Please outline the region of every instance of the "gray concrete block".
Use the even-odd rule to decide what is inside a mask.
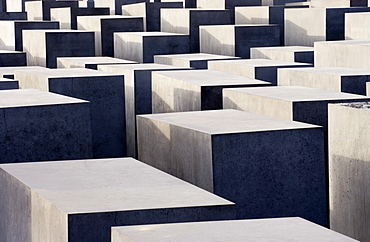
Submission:
[[[150,63],[154,61],[154,55],[169,54],[180,54],[189,53],[190,48],[188,35],[172,33],[160,32],[136,32],[132,33],[114,33],[114,51],[115,49],[114,57],[119,58],[130,60],[142,63]]]
[[[4,50],[11,50],[22,51],[23,47],[22,43],[23,39],[22,30],[39,29],[59,29],[59,23],[55,21],[22,21],[16,20],[18,21],[0,21],[0,30],[2,34],[0,36],[0,48]]]
[[[221,60],[241,59],[239,58],[241,57],[234,57],[221,55],[217,55],[202,53],[192,53],[188,54],[182,54],[162,55],[158,55],[154,56],[154,62],[160,64],[172,65],[175,66],[192,68],[197,69],[207,69],[208,67],[208,61]]]
[[[142,2],[144,3],[131,4],[122,6],[122,15],[131,16],[138,16],[143,17],[144,25],[144,31],[161,31],[161,9],[166,8],[183,8],[183,2]]]
[[[99,16],[81,16],[77,17],[78,29],[81,30],[94,31],[95,35],[95,56],[113,56],[114,52],[114,41],[113,36],[115,32],[138,32],[143,31],[143,17],[128,16],[106,15]]]
[[[367,82],[370,82],[370,70],[356,69],[349,68],[329,67],[323,68],[294,68],[278,69],[278,86],[302,86],[322,89],[330,91],[351,93],[355,94],[366,95],[366,88]]]
[[[149,2],[149,0],[94,0],[95,4],[95,7],[109,7],[110,9],[110,14],[113,15],[121,15],[122,13],[121,9],[122,5],[139,3],[144,2]]]
[[[161,31],[166,32],[177,33],[189,35],[190,41],[190,51],[194,53],[200,52],[200,26],[207,25],[222,25],[231,24],[230,14],[230,10],[202,9],[161,9]]]
[[[0,205],[0,213],[2,218],[0,222],[0,232],[6,241],[58,241],[85,242],[95,241],[110,242],[110,231],[112,226],[201,221],[209,221],[235,218],[235,211],[233,203],[209,193],[131,158],[119,158],[100,160],[84,160],[15,164],[0,165],[0,181],[2,185]]]
[[[276,46],[280,45],[280,34],[278,25],[262,25],[255,24],[251,25],[231,25],[209,26],[200,26],[200,52],[214,54],[236,56],[244,58],[250,58],[250,48],[255,47],[263,47]]]
[[[151,64],[141,64],[119,65],[103,65],[99,66],[99,70],[120,75],[124,75],[125,79],[125,103],[126,125],[127,155],[131,157],[137,157],[137,140],[136,119],[136,115],[145,114],[152,114],[152,72],[156,71],[179,70],[189,69],[188,68],[176,67],[167,65],[155,64],[149,63]]]
[[[251,59],[268,59],[280,61],[291,62],[309,63],[314,64],[314,47],[298,46],[282,46],[280,47],[263,47],[251,48]]]
[[[368,1],[366,0],[311,0],[311,7],[314,8],[334,8],[345,7],[349,8],[350,7],[367,7],[368,5]]]
[[[67,1],[69,0],[61,1],[57,1],[42,0],[38,1],[29,1],[25,3],[25,10],[27,13],[27,19],[30,20],[51,20],[50,13],[51,8],[58,8],[65,7],[78,8],[78,1]]]
[[[124,108],[125,104],[124,95],[124,79],[122,75],[115,75],[94,70],[86,69],[73,68],[71,69],[36,69],[17,71],[15,73],[15,79],[19,81],[20,88],[33,88],[60,94],[85,100],[90,101],[91,113],[91,121],[94,158],[119,157],[126,156],[125,112]]]
[[[0,78],[0,90],[1,90],[18,89],[19,87],[18,81],[6,78]]]
[[[334,230],[364,242],[370,241],[370,232],[369,228],[370,220],[370,195],[369,191],[370,181],[370,173],[369,150],[367,146],[369,129],[368,123],[370,118],[369,103],[355,103],[347,104],[329,105],[329,180],[330,188],[329,192],[330,204],[330,226]]]
[[[25,12],[0,12],[0,20],[27,20],[27,13]]]
[[[3,4],[4,12],[24,12],[25,8],[24,3],[26,1],[22,0],[3,0],[5,4]]]
[[[287,62],[279,61],[264,59],[243,59],[241,60],[212,61],[208,63],[209,69],[218,70],[227,72],[246,77],[250,78],[257,79],[269,82],[273,85],[277,85],[277,73],[278,69],[285,68],[311,67],[311,64],[301,63]]]
[[[26,54],[25,52],[17,51],[4,50],[0,50],[0,67],[22,66],[26,66],[27,65]]]
[[[349,13],[345,14],[345,39],[348,40],[361,40],[370,39],[370,32],[368,28],[370,19],[370,13]]]
[[[159,0],[162,2],[182,2],[184,7],[187,8],[196,8],[197,6],[197,0]],[[150,0],[150,2],[158,2],[158,0]]]
[[[0,67],[0,78],[3,78],[14,79],[14,72],[18,70],[36,69],[45,69],[44,67],[34,66],[17,66],[15,67]]]
[[[237,214],[238,218],[254,218],[288,216],[300,216],[317,223],[326,225],[327,220],[324,141],[321,127],[234,110],[218,110],[216,111],[205,111],[163,114],[141,115],[137,116],[138,128],[138,149],[139,159],[144,162],[225,198],[231,200],[236,203]]]
[[[186,70],[173,72],[169,71],[162,71],[153,73],[152,88],[152,109],[153,113],[160,113],[181,112],[192,111],[211,110],[222,109],[222,91],[224,88],[241,87],[253,87],[270,86],[270,83],[216,70]]]
[[[58,68],[84,68],[93,69],[97,70],[99,65],[103,65],[124,64],[136,64],[137,62],[120,59],[116,58],[108,57],[60,57],[58,58],[57,59],[57,64]]]
[[[76,57],[87,56],[85,57],[95,56],[95,49],[94,32],[89,31],[67,30],[25,30],[23,33],[23,49],[27,54],[27,64],[33,66],[40,66],[52,68],[57,68],[57,57]]]
[[[90,104],[86,101],[41,91],[28,89],[30,90],[6,90],[0,91],[0,110],[1,114],[0,123],[0,163],[27,162],[34,161],[92,158],[92,140],[90,116]],[[3,230],[0,234],[4,236]]]
[[[174,224],[154,225],[127,226],[125,227],[112,227],[112,242],[136,241],[147,242],[163,242],[176,241],[181,242],[194,241],[203,242],[226,241],[242,242],[247,241],[263,242],[268,241],[295,241],[310,242],[315,241],[330,242],[334,241],[339,242],[353,242],[358,241],[315,224],[301,218],[289,218],[260,219],[252,220],[223,221],[209,222],[183,223]]]

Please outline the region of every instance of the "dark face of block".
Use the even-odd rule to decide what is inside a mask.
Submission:
[[[27,64],[26,57],[26,53],[0,53],[0,67],[20,66],[26,66]]]

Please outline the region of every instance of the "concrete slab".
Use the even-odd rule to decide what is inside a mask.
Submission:
[[[97,70],[99,65],[104,65],[123,64],[137,64],[137,62],[126,60],[116,58],[108,57],[58,57],[57,60],[58,68],[84,68],[93,69]]]
[[[18,66],[14,67],[0,67],[0,77],[4,78],[13,79],[14,79],[14,72],[18,70],[36,69],[45,69],[44,67],[34,66]]]
[[[116,75],[88,69],[73,68],[71,69],[34,69],[18,71],[15,72],[15,79],[19,81],[20,88],[33,88],[60,94],[85,100],[90,101],[91,113],[91,121],[94,158],[119,157],[126,156],[125,112],[124,107],[125,103],[124,96],[124,79],[122,75]]]
[[[149,2],[149,0],[94,0],[95,6],[96,7],[109,7],[110,9],[110,14],[113,15],[121,15],[122,13],[121,9],[122,5],[132,4],[144,2]]]
[[[178,71],[174,72],[170,71],[161,71],[153,73],[152,88],[152,109],[153,113],[160,113],[181,112],[222,109],[222,91],[224,88],[239,87],[253,87],[270,86],[270,83],[233,74],[215,70],[187,70],[183,71]]]
[[[5,198],[0,201],[0,213],[2,217],[0,231],[4,238],[19,238],[21,242],[30,239],[51,241],[56,238],[66,241],[98,241],[109,242],[111,226],[116,226],[180,222],[203,221],[227,219],[233,219],[235,215],[234,204],[131,158],[116,158],[118,159],[85,160],[16,164],[0,166],[1,196]],[[13,216],[7,212],[10,207],[14,212]]]
[[[26,54],[25,52],[17,51],[4,50],[0,50],[0,67],[22,66],[26,66],[27,64],[26,58]]]
[[[90,115],[90,106],[87,101],[36,90],[29,89],[27,90],[4,90],[0,91],[0,110],[1,114],[0,123],[0,163],[9,163],[18,162],[73,159],[92,158],[92,141]],[[6,234],[3,230],[0,234]]]
[[[19,88],[18,81],[17,81],[10,79],[4,78],[0,78],[0,90],[17,89]]]
[[[262,0],[262,6],[268,6],[285,5],[290,5],[288,6],[295,5],[303,5],[307,4],[306,0]],[[301,3],[303,2],[304,4]],[[308,3],[309,5],[309,2]]]
[[[361,40],[370,39],[370,32],[368,29],[370,18],[370,13],[349,13],[345,14],[345,39],[348,40]]]
[[[329,8],[348,7],[346,8],[353,7],[367,7],[368,5],[367,0],[311,0],[311,7],[314,8]]]
[[[268,59],[280,61],[291,62],[309,63],[312,64],[314,63],[314,48],[305,46],[281,46],[277,47],[263,47],[251,48],[251,59]]]
[[[29,1],[25,2],[25,10],[27,13],[27,19],[30,20],[44,20],[46,21],[51,20],[50,14],[50,10],[53,8],[69,7],[74,8],[78,8],[78,1],[70,1],[66,0],[58,1],[41,0],[39,1]]]
[[[240,60],[234,60],[216,61],[212,61],[208,63],[209,69],[223,71],[246,77],[265,81],[269,82],[273,85],[277,85],[277,70],[281,68],[311,67],[311,64],[303,63],[299,63],[278,61],[265,59],[244,59]]]
[[[223,197],[236,202],[237,214],[238,218],[255,218],[289,216],[294,214],[323,225],[327,224],[327,206],[326,194],[324,141],[321,127],[234,110],[217,110],[215,111],[205,111],[144,115],[137,116],[138,130],[138,147],[139,159],[146,163]]]

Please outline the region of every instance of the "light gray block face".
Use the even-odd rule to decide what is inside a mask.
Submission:
[[[0,67],[22,66],[26,66],[27,64],[26,57],[26,53],[18,51],[2,50],[0,50]]]
[[[19,88],[18,81],[17,81],[10,79],[4,78],[0,78],[0,90],[19,89],[17,88]]]
[[[77,17],[78,29],[81,30],[94,31],[95,35],[95,55],[100,56],[113,56],[114,52],[114,43],[113,36],[114,32],[138,32],[143,31],[143,18],[141,17],[128,16],[108,15],[103,15],[99,16],[81,16]]]
[[[136,115],[144,114],[152,114],[152,72],[158,71],[179,70],[189,69],[188,68],[176,67],[167,65],[147,63],[149,64],[112,65],[103,65],[99,66],[99,70],[115,74],[124,75],[125,79],[125,103],[126,125],[127,152],[127,156],[133,157],[137,158],[137,144]]]
[[[0,67],[0,79],[1,77],[3,78],[14,79],[14,72],[18,70],[22,70],[37,69],[45,69],[44,67],[34,66],[18,66],[16,67]]]
[[[237,218],[255,218],[289,216],[293,214],[323,225],[327,225],[327,205],[326,201],[324,138],[321,127],[234,110],[218,110],[216,111],[205,111],[163,114],[141,115],[137,116],[138,132],[138,149],[139,159],[144,162],[207,190],[236,203],[237,213]]]
[[[50,10],[53,8],[59,8],[63,7],[78,8],[78,1],[63,0],[53,1],[44,0],[42,1],[26,1],[25,4],[25,10],[27,13],[27,19],[30,20],[43,20],[47,21],[51,19],[50,16]]]
[[[23,0],[3,0],[5,3],[5,7],[3,11],[6,12],[23,12],[24,10],[24,4]]]
[[[122,5],[132,4],[144,2],[149,2],[149,0],[94,0],[94,3],[95,7],[109,7],[110,9],[110,15],[121,15],[122,13],[121,9]]]
[[[131,158],[122,158],[118,159],[86,160],[16,164],[0,166],[0,179],[2,186],[0,193],[5,199],[0,200],[0,212],[2,219],[0,223],[0,231],[3,237],[12,239],[6,240],[11,242],[13,238],[22,238],[22,241],[110,241],[110,232],[111,226],[116,226],[181,222],[209,221],[235,218],[235,211],[234,204],[228,201],[155,169]],[[13,211],[12,215],[6,211]]]
[[[220,10],[214,9],[165,9],[161,10],[161,31],[166,32],[176,33],[189,35],[190,41],[190,50],[192,53],[196,53],[200,51],[200,26],[207,25],[221,25],[232,24],[230,12],[229,10]]]
[[[241,60],[236,60],[216,61],[212,61],[208,63],[208,68],[212,70],[219,70],[246,77],[265,81],[269,82],[273,85],[277,85],[277,73],[278,69],[285,68],[311,67],[311,64],[301,63],[287,62],[279,61],[264,59],[245,59]]]
[[[278,25],[229,25],[207,26],[200,26],[200,52],[221,55],[236,56],[244,58],[250,58],[250,48],[257,47],[278,46],[280,42],[280,35]]]
[[[180,54],[189,53],[190,48],[189,43],[189,35],[171,33],[161,32],[136,32],[134,33],[114,33],[114,51],[115,49],[114,57],[119,58],[130,60],[142,63],[150,63],[154,62],[154,55],[175,54]]]
[[[322,89],[330,91],[339,92],[343,92],[355,94],[366,95],[366,88],[367,82],[370,82],[370,71],[362,69],[343,68],[335,67],[323,67],[319,68],[294,68],[278,69],[278,86],[302,86]]]
[[[208,61],[221,60],[241,59],[238,57],[233,57],[229,56],[217,55],[202,53],[192,53],[188,54],[181,54],[175,55],[177,54],[169,55],[160,55],[154,56],[154,62],[159,64],[163,64],[176,66],[181,67],[187,67],[197,69],[207,69],[208,67]]]
[[[329,8],[348,7],[346,8],[353,7],[368,7],[367,0],[311,0],[311,5],[309,5],[313,8]]]
[[[99,65],[105,65],[124,64],[136,64],[137,62],[126,60],[116,58],[108,57],[72,57],[68,58],[67,56],[66,58],[60,57],[62,58],[57,58],[58,69],[59,68],[84,68],[93,69],[97,70]]]
[[[89,57],[95,55],[95,49],[94,32],[71,30],[25,30],[23,33],[23,49],[27,54],[27,64],[33,66],[40,66],[52,68],[57,68],[57,57],[72,57],[85,56]]]
[[[329,179],[330,189],[329,193],[330,201],[330,226],[334,230],[361,241],[369,241],[370,235],[369,227],[370,221],[370,194],[368,188],[370,184],[370,176],[369,171],[370,167],[369,156],[369,149],[367,148],[369,128],[368,124],[370,116],[369,107],[370,103],[356,103],[337,105],[329,105]]]
[[[70,69],[40,69],[17,71],[15,73],[15,79],[19,81],[20,88],[33,88],[60,94],[85,100],[90,101],[93,144],[94,158],[117,157],[121,157],[126,156],[125,112],[124,108],[125,104],[124,93],[124,77],[121,75],[115,75],[94,70],[75,68]]]
[[[136,241],[147,242],[157,242],[176,241],[180,242],[195,241],[207,242],[220,241],[233,241],[237,242],[252,241],[258,241],[262,242],[269,241],[287,241],[291,242],[296,241],[309,242],[313,241],[334,242],[353,242],[358,241],[335,232],[300,218],[287,218],[265,219],[209,222],[185,223],[157,225],[146,225],[138,226],[116,227],[112,227],[112,242]]]
[[[298,46],[285,46],[283,47],[267,47],[251,48],[251,59],[269,59],[279,61],[292,62],[307,63],[314,64],[314,47]]]
[[[222,92],[223,88],[240,87],[270,86],[270,83],[258,80],[236,75],[225,72],[214,70],[186,70],[184,71],[175,71],[177,72],[165,71],[157,72],[153,73],[152,88],[152,109],[153,113],[160,113],[181,112],[192,111],[211,110],[222,109]]]
[[[36,90],[4,90],[0,92],[0,110],[1,114],[0,123],[0,163],[54,160],[92,158],[92,141],[90,115],[90,107],[88,102],[81,100],[64,96]]]
[[[348,13],[346,14],[345,15],[345,39],[348,40],[361,40],[370,39],[370,32],[367,26],[369,26],[370,20],[370,13]]]

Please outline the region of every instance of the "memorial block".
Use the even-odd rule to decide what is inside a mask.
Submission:
[[[309,63],[314,64],[314,48],[305,46],[281,46],[279,47],[263,47],[251,48],[251,59],[268,59],[280,61],[291,62]]]
[[[144,2],[149,2],[149,0],[94,0],[95,6],[96,7],[109,7],[110,9],[110,14],[113,15],[121,15],[122,13],[121,9],[122,5],[139,3]]]
[[[18,70],[38,69],[45,69],[44,67],[34,66],[16,66],[14,67],[0,67],[0,78],[3,78],[14,79],[14,72]]]
[[[25,12],[1,12],[0,10],[0,20],[27,20],[27,13]]]
[[[25,9],[27,13],[27,19],[30,20],[47,20],[45,21],[51,20],[50,12],[51,8],[61,8],[63,7],[78,8],[78,1],[70,1],[66,0],[58,1],[43,0],[40,0],[36,1],[29,1],[25,2]]]
[[[345,39],[348,40],[361,40],[370,39],[370,31],[368,27],[370,23],[370,13],[347,13],[349,14],[345,14]]]
[[[330,8],[347,7],[345,8],[354,7],[367,7],[368,5],[368,1],[366,0],[311,0],[310,6],[313,8]]]
[[[0,67],[22,66],[26,66],[27,65],[26,54],[25,52],[17,51],[4,50],[0,50]]]
[[[63,58],[65,57],[59,57],[61,58],[57,58],[57,62],[58,68],[84,68],[93,69],[97,70],[99,65],[104,65],[123,64],[136,64],[137,62],[120,59],[116,58],[108,57],[69,57]]]

